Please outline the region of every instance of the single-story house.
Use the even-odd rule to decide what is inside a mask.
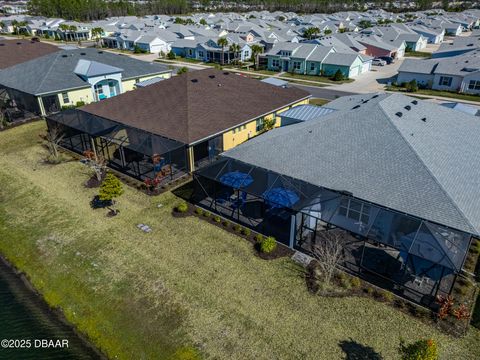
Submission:
[[[374,57],[390,56],[390,57],[398,59],[403,57],[405,53],[406,45],[405,41],[401,41],[400,45],[395,45],[389,42],[384,41],[382,38],[376,35],[360,35],[355,38],[356,40],[367,48],[366,55]]]
[[[339,69],[346,78],[354,77],[370,70],[371,62],[371,58],[356,53],[352,51],[344,52],[337,52],[334,47],[315,44],[305,43],[293,44],[295,43],[278,43],[268,52],[264,55],[267,59],[267,69],[273,71],[285,71],[311,75],[333,75]]]
[[[427,42],[430,44],[438,44],[442,43],[444,38],[445,32],[445,30],[440,28],[434,29],[426,27],[422,25],[415,25],[410,27],[413,31],[427,38]]]
[[[214,160],[217,155],[238,145],[264,132],[268,120],[268,126],[279,126],[278,114],[295,106],[309,103],[309,92],[294,87],[290,88],[278,87],[226,71],[207,69],[176,76],[103,101],[87,105],[80,108],[55,114],[47,118],[49,127],[57,125],[61,127],[66,135],[62,141],[62,146],[78,153],[90,150],[102,155],[112,167],[138,179],[155,178],[166,174],[160,167],[168,166],[168,178],[161,178],[166,181],[185,174]],[[157,164],[156,158],[161,158],[161,166]]]
[[[80,49],[60,50],[16,65],[0,71],[0,88],[6,89],[10,98],[20,110],[37,115],[44,115],[58,111],[64,107],[71,107],[80,104],[86,104],[111,97],[134,89],[135,83],[155,77],[169,78],[172,72],[167,66],[156,63],[148,63],[125,56],[91,48]]]
[[[398,83],[408,82],[412,80],[416,80],[417,84],[436,90],[444,90],[475,94],[480,94],[480,55],[477,50],[464,55],[448,58],[443,58],[423,60],[415,59],[406,59],[399,68],[397,78]]]
[[[434,309],[436,296],[451,294],[456,280],[461,274],[473,238],[480,236],[480,165],[478,136],[480,129],[478,118],[429,102],[398,94],[375,93],[342,97],[329,103],[328,107],[337,110],[319,118],[275,129],[225,152],[218,161],[194,173],[192,201],[230,220],[276,239],[294,249],[309,254],[315,251],[315,246],[336,237],[343,248],[341,263],[343,267],[414,302]]]

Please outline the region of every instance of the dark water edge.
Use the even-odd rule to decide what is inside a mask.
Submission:
[[[60,313],[52,310],[26,280],[24,276],[18,273],[0,255],[0,340],[9,339],[24,340],[22,344],[17,343],[25,348],[5,348],[0,345],[0,360],[13,360],[48,360],[53,359],[78,360],[105,359],[105,357],[75,331],[73,327],[69,325]],[[43,339],[57,341],[68,340],[68,347],[46,348],[39,347],[39,340]],[[30,348],[26,341],[30,339]]]

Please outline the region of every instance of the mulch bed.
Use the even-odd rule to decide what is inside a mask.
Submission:
[[[103,178],[99,181],[96,176],[97,175],[93,175],[85,182],[84,186],[87,188],[99,188],[105,176],[105,174],[103,174],[102,177]]]

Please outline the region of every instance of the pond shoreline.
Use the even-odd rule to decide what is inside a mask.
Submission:
[[[32,303],[35,306],[49,318],[58,323],[63,327],[71,331],[75,337],[77,337],[82,346],[91,354],[93,359],[94,358],[105,360],[109,359],[104,354],[89,341],[85,335],[76,329],[76,327],[69,322],[64,315],[62,309],[58,308],[51,308],[45,300],[42,295],[31,283],[28,278],[28,275],[23,272],[18,270],[15,266],[6,259],[4,255],[0,253],[0,272],[5,274],[4,278],[9,284],[19,288],[33,296],[29,299]]]

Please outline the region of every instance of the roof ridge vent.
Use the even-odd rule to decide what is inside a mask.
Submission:
[[[398,117],[402,117],[403,116],[402,112],[397,112],[394,114]]]
[[[403,108],[409,111],[411,110],[411,106],[409,105],[407,105]]]
[[[360,105],[355,105],[356,106],[352,107],[352,111],[354,109],[356,109],[360,108]]]
[[[427,120],[427,119],[428,118],[424,117],[420,119],[424,122],[428,121]]]
[[[411,103],[415,105],[419,104],[418,103],[418,101],[416,100],[412,100]]]

